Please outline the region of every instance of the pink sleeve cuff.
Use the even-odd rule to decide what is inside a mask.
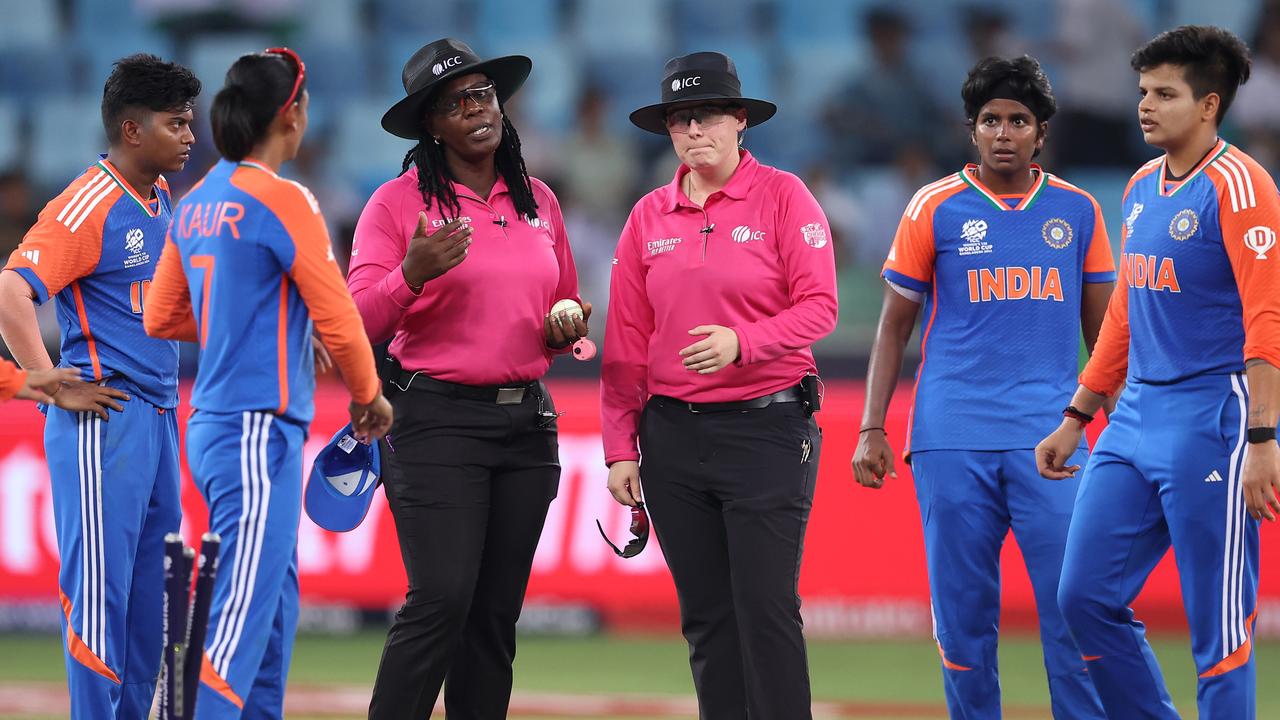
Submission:
[[[421,294],[421,292],[415,293],[409,286],[403,274],[402,268],[398,268],[386,275],[382,282],[383,288],[389,298],[398,306],[403,309],[408,309]]]
[[[751,346],[745,328],[737,326],[730,327],[737,337],[739,344],[739,358],[733,363],[740,367],[751,364],[752,360]]]

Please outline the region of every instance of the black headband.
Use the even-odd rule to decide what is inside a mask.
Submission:
[[[1007,78],[997,82],[990,88],[977,105],[978,111],[993,99],[1007,99],[1021,103],[1029,109],[1038,122],[1046,121],[1041,116],[1043,109],[1040,102],[1040,96],[1025,87],[1020,87]]]

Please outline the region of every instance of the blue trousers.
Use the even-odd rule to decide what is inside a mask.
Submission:
[[[1258,525],[1245,511],[1240,482],[1246,444],[1247,388],[1242,374],[1201,376],[1169,385],[1129,384],[1086,469],[1070,531],[1058,599],[1110,718],[1178,718],[1143,628],[1129,607],[1151,572],[1172,545],[1175,554],[1199,680],[1197,696],[1200,720],[1251,720],[1256,715],[1255,676],[1251,638],[1256,617],[1259,545]]]
[[[1023,555],[1035,595],[1053,715],[1059,720],[1105,718],[1099,700],[1058,608],[1057,593],[1065,543],[1077,489],[1076,480],[1052,483],[1038,476],[1032,449],[1001,451],[929,451],[912,453],[912,466],[924,530],[936,638],[942,660],[943,679],[950,715],[955,720],[988,720],[1002,717],[997,652],[1000,603],[1000,552],[1011,528]],[[1083,462],[1086,453],[1082,449],[1071,462]]]
[[[196,412],[187,426],[187,455],[192,474],[209,507],[211,531],[221,534],[222,542],[205,643],[201,680],[195,711],[197,720],[282,718],[285,687],[298,615],[297,532],[301,509],[303,427],[264,412],[225,414]]]
[[[178,437],[175,412],[161,410],[134,396],[105,422],[96,415],[48,408],[45,430],[45,448],[49,468],[60,559],[59,585],[66,664],[72,719],[145,718],[150,711],[161,664],[164,536],[180,528]],[[131,387],[113,384],[132,393]]]

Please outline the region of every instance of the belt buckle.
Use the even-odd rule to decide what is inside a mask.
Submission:
[[[686,403],[688,410],[691,414],[702,414],[702,411],[698,409],[698,404],[691,402]]]
[[[515,387],[513,388],[499,388],[497,392],[496,405],[516,405],[521,404],[525,393],[526,387]]]

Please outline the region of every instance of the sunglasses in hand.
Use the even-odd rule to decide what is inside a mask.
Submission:
[[[643,502],[638,502],[635,506],[631,508],[631,521],[629,529],[634,538],[627,543],[625,547],[621,549],[608,538],[599,520],[597,520],[597,526],[602,537],[619,557],[624,558],[634,557],[642,552],[646,545],[649,534],[649,519]]]

